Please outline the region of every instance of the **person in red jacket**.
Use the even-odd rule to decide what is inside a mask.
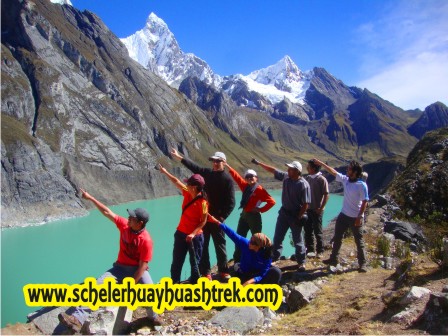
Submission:
[[[272,208],[276,202],[271,196],[258,182],[258,177],[256,171],[249,169],[245,172],[244,177],[240,176],[237,171],[232,168],[229,164],[225,163],[225,164],[229,170],[230,175],[238,185],[243,194],[239,208],[243,209],[241,213],[237,228],[237,234],[243,237],[247,236],[249,229],[253,235],[262,231],[262,221],[261,214]],[[241,257],[241,253],[240,249],[236,244],[234,255],[234,262],[239,262]],[[264,202],[265,204],[261,206]]]
[[[198,265],[202,256],[204,241],[203,228],[207,221],[208,215],[208,202],[204,193],[205,179],[199,174],[194,174],[189,178],[185,180],[186,184],[173,175],[168,172],[163,166],[159,164],[158,169],[181,191],[184,198],[182,205],[182,214],[178,226],[174,235],[173,260],[171,266],[171,277],[174,283],[180,283],[182,267],[188,252],[190,253],[191,276],[189,281],[193,284],[196,284],[200,274]]]

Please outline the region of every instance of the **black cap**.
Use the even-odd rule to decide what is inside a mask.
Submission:
[[[145,225],[149,220],[149,214],[145,209],[141,208],[136,208],[135,210],[131,210],[127,209],[129,216],[137,218],[138,220],[143,222]]]

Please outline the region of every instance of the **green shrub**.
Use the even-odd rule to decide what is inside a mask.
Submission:
[[[390,252],[391,248],[390,247],[390,243],[388,239],[384,236],[380,236],[377,241],[377,253],[386,257],[390,256]]]

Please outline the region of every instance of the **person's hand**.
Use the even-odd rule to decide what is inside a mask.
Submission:
[[[314,158],[312,159],[315,164],[319,166],[322,166],[323,164],[324,163],[316,158]]]
[[[81,197],[87,200],[91,200],[92,198],[92,196],[84,190],[85,189],[80,188],[81,194],[82,192]]]
[[[207,222],[209,222],[215,224],[216,224],[220,225],[221,223],[220,221],[213,216],[209,214],[208,213]]]
[[[167,173],[167,170],[162,166],[163,165],[159,163],[156,167],[157,167],[158,170],[165,174]]]
[[[241,285],[245,286],[248,285],[253,284],[255,283],[255,279],[253,278],[252,278],[248,280]]]
[[[172,158],[180,162],[183,158],[175,148],[171,148],[170,155],[171,153]]]
[[[315,210],[316,214],[320,215],[324,210],[324,208],[318,208]]]
[[[260,213],[260,208],[256,207],[255,207],[249,212],[256,213]]]
[[[257,159],[253,158],[252,158],[251,162],[254,164],[258,165],[260,163]]]
[[[361,227],[362,225],[362,217],[357,217],[354,224],[355,227]]]
[[[186,240],[187,243],[191,243],[193,239],[195,236],[192,232],[191,234],[187,235]]]

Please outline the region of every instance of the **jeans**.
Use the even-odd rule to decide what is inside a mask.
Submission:
[[[107,271],[97,279],[97,284],[103,284],[106,278],[113,278],[117,283],[122,283],[123,279],[127,277],[133,277],[139,266],[130,266],[114,263],[112,268]],[[86,321],[92,311],[86,307],[76,307],[74,312],[72,315],[76,317],[82,325]],[[141,284],[153,284],[152,279],[148,271],[145,271],[140,279],[138,283]],[[153,311],[151,307],[146,308],[148,318],[155,319],[158,315]]]
[[[312,252],[323,253],[324,249],[323,242],[322,223],[323,211],[319,214],[316,213],[315,210],[307,210],[308,219],[304,227],[305,237],[305,244],[307,252]],[[314,247],[314,235],[316,238],[316,250]]]
[[[273,258],[274,262],[280,258],[283,248],[283,241],[288,230],[291,229],[292,237],[295,249],[296,260],[299,265],[305,262],[306,252],[305,246],[303,240],[302,234],[303,220],[299,220],[297,216],[289,213],[285,210],[281,208],[278,216],[274,235],[273,250],[274,248]]]
[[[186,256],[187,252],[189,252],[191,271],[191,275],[190,282],[195,285],[200,276],[198,264],[201,259],[202,253],[203,248],[204,238],[203,234],[197,235],[192,239],[191,243],[187,243],[186,238],[188,235],[178,230],[177,229],[174,235],[173,260],[171,266],[171,277],[174,283],[179,283],[181,279],[181,273],[182,269]]]
[[[366,263],[366,259],[365,244],[363,238],[363,226],[353,226],[357,218],[350,217],[340,212],[335,225],[335,231],[332,251],[330,259],[334,261],[338,261],[339,252],[341,247],[342,243],[343,236],[346,230],[350,227],[353,233],[353,234],[357,248],[357,257],[360,267]]]
[[[218,271],[221,273],[228,273],[227,261],[226,244],[225,234],[223,230],[216,224],[207,222],[203,229],[204,238],[204,242],[202,256],[199,266],[200,273],[203,275],[211,274],[211,269],[209,251],[209,247],[210,237],[212,237],[215,247],[216,254],[217,260]]]
[[[262,230],[262,223],[261,214],[258,212],[245,212],[243,211],[240,216],[236,232],[243,237],[247,237],[248,232],[250,229],[251,234],[260,233]],[[235,262],[239,262],[241,257],[241,251],[236,245],[233,257]]]

